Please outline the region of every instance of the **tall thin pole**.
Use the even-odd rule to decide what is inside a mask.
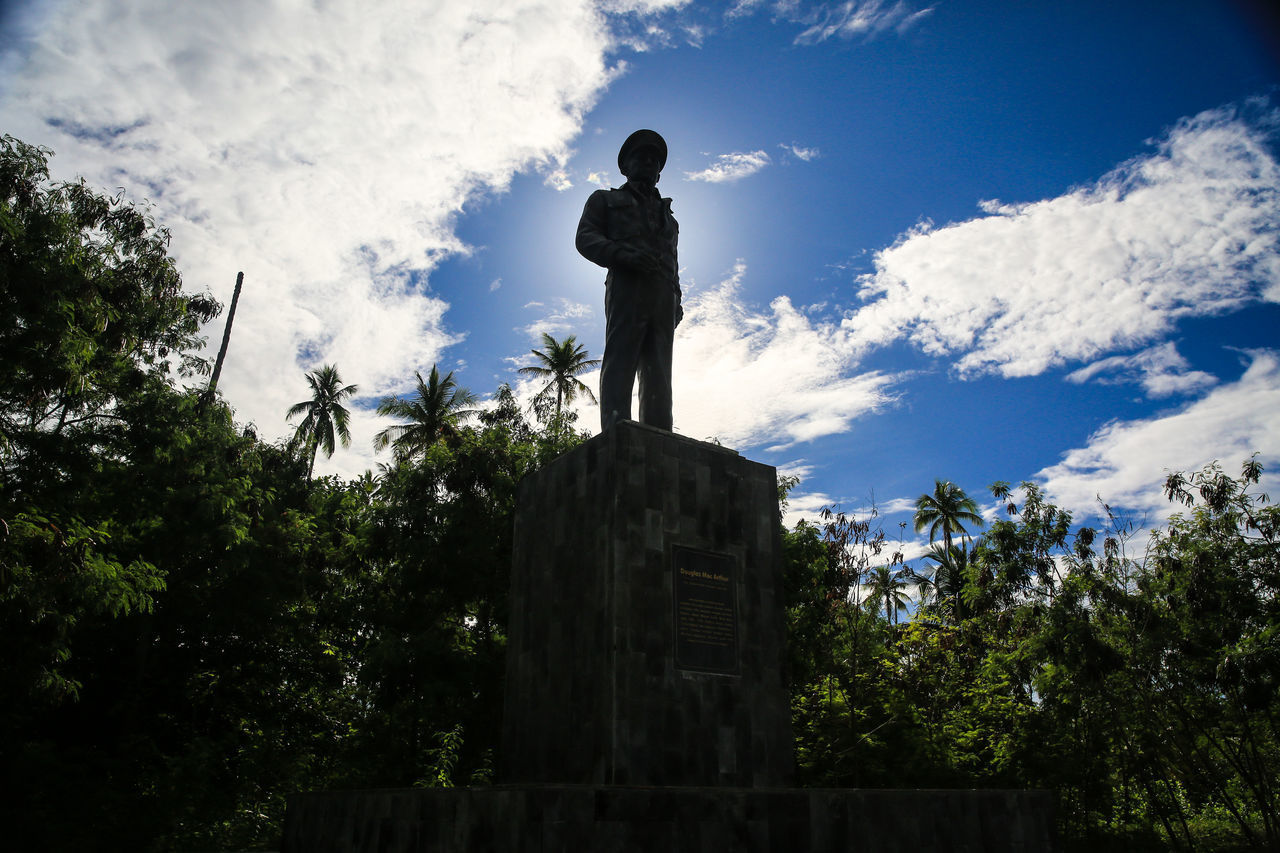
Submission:
[[[244,273],[241,270],[238,274],[226,322],[220,349],[206,394],[206,399],[213,398],[228,347],[238,300],[240,295],[244,277]]]

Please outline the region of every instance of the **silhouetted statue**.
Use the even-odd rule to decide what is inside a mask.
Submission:
[[[588,199],[577,230],[576,247],[585,258],[608,269],[605,300],[606,334],[599,396],[602,432],[620,420],[631,419],[632,386],[639,373],[639,418],[642,423],[667,430],[672,429],[672,347],[675,327],[683,316],[677,261],[678,225],[671,212],[671,198],[662,198],[655,187],[668,155],[665,140],[653,130],[639,130],[627,137],[618,154],[619,169],[628,180],[621,188],[595,191]]]

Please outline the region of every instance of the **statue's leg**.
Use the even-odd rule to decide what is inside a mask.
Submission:
[[[670,432],[673,425],[672,402],[672,357],[674,333],[674,295],[668,290],[659,299],[659,305],[652,322],[648,324],[639,355],[639,412],[641,422]]]
[[[623,281],[609,281],[605,300],[606,320],[606,332],[598,399],[601,411],[601,432],[606,430],[619,420],[628,420],[632,418],[631,406],[632,394],[646,326],[635,302],[636,282]]]

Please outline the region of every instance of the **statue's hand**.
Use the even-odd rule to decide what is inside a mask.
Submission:
[[[679,325],[683,318],[684,314],[683,308],[680,299],[679,295],[677,295],[677,300],[674,313],[674,319],[673,328]]]
[[[647,252],[630,247],[622,247],[615,256],[615,262],[626,269],[648,275],[658,276],[663,272],[661,263],[656,257]]]

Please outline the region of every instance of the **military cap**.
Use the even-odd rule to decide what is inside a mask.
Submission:
[[[659,171],[664,167],[667,157],[667,146],[663,137],[653,130],[643,129],[636,131],[629,136],[622,145],[618,155],[618,166],[622,171],[624,161],[629,153],[637,148],[649,146],[656,148],[659,153]]]

